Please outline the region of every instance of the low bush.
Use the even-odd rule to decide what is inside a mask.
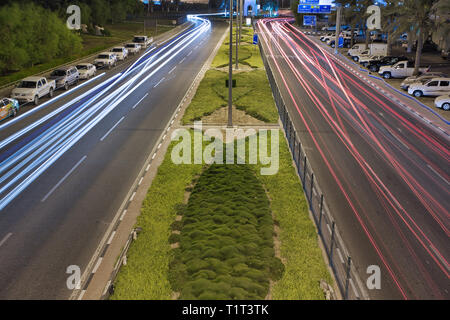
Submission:
[[[179,240],[180,247],[175,252],[169,268],[169,277],[173,290],[180,290],[182,299],[264,299],[268,292],[270,279],[275,280],[280,279],[283,271],[283,263],[274,255],[273,242],[273,225],[269,202],[265,192],[250,166],[242,165],[213,165],[202,174],[192,192],[182,222],[181,236]],[[237,207],[236,202],[243,205]]]

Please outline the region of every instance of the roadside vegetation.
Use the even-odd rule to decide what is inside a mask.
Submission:
[[[173,26],[160,25],[156,28],[146,28],[145,34],[144,31],[143,22],[117,22],[124,21],[127,12],[134,12],[135,0],[130,8],[125,2],[117,1],[117,6],[113,0],[111,10],[104,0],[88,5],[81,2],[69,3],[80,5],[82,12],[82,23],[87,25],[89,33],[72,32],[65,25],[65,10],[69,4],[54,2],[50,8],[45,8],[33,3],[18,3],[14,2],[0,7],[0,44],[0,86],[19,80],[31,75],[45,71],[66,63],[80,59],[132,39],[135,34],[144,34],[151,37],[171,30]],[[104,36],[97,36],[93,29],[93,25],[102,25],[106,31]]]
[[[128,253],[127,265],[122,267],[115,282],[115,290],[110,299],[283,299],[325,299],[324,293],[320,287],[321,279],[332,284],[332,279],[323,258],[314,224],[310,218],[307,202],[293,164],[291,155],[283,134],[279,131],[279,171],[273,175],[261,175],[261,165],[237,165],[173,164],[171,157],[172,150],[178,142],[172,142],[149,189],[136,225],[143,230],[132,244]],[[236,106],[242,105],[248,113],[253,107],[255,118],[266,114],[269,122],[277,122],[278,116],[264,68],[233,74],[238,83],[233,92]],[[213,69],[207,72],[184,116],[183,123],[189,123],[211,113],[226,104],[227,90],[225,86],[226,73]],[[248,138],[245,143],[248,157]]]
[[[182,207],[177,214],[183,216],[182,221],[173,223],[173,229],[181,232],[181,234],[172,234],[170,240],[179,244],[179,248],[174,249],[174,256],[169,267],[169,277],[173,290],[181,292],[180,299],[199,299],[203,300],[216,299],[264,299],[269,292],[269,279],[276,281],[281,277],[284,267],[280,260],[275,257],[273,242],[273,224],[269,201],[251,166],[234,164],[236,165],[212,165],[200,177],[193,190],[186,208]]]
[[[257,119],[269,123],[276,123],[278,120],[278,114],[273,100],[270,86],[264,69],[258,46],[252,44],[253,29],[249,28],[243,28],[242,39],[241,45],[239,49],[239,63],[241,72],[234,72],[233,77],[236,81],[236,86],[233,90],[233,104],[236,108]],[[228,43],[229,39],[228,37],[220,48],[211,65],[211,69],[207,71],[191,103],[187,109],[182,120],[182,124],[188,124],[200,119],[211,114],[222,107],[226,107],[228,102],[228,88],[224,85],[228,77],[228,73],[223,71],[223,68],[228,66],[229,58]],[[233,61],[236,61],[235,47],[233,53]]]

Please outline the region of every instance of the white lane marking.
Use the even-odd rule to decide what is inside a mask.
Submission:
[[[78,298],[78,300],[82,300],[83,297],[86,291],[87,290],[82,290]]]
[[[172,68],[169,72],[170,75],[177,67],[176,66]]]
[[[149,170],[151,166],[150,164],[149,164],[146,169],[146,171],[150,171]]]
[[[199,47],[199,45],[198,45],[193,49],[198,49]]]
[[[353,292],[354,292],[356,298],[359,298],[359,295],[354,284],[352,278],[351,280],[351,277],[349,281],[352,287]]]
[[[109,134],[120,124],[120,121],[121,123],[124,119],[124,115],[117,123],[116,121],[116,125],[115,123],[112,128],[100,139],[100,141],[104,141]]]
[[[6,242],[12,235],[12,233],[8,233],[0,242],[0,247],[6,243]]]
[[[135,109],[139,104],[141,102],[148,96],[148,93],[144,95],[132,108],[133,109]]]
[[[113,232],[110,237],[108,241],[107,240],[107,245],[110,245],[116,233],[116,231],[113,231]]]
[[[139,181],[138,186],[140,186],[141,185],[144,178],[145,177],[141,177]]]
[[[120,218],[120,221],[122,221],[125,216],[127,212],[127,210],[124,210]]]
[[[156,156],[156,153],[154,153],[152,157],[152,161]]]
[[[337,248],[337,252],[342,264],[346,263],[345,262],[339,248]]]
[[[97,262],[93,270],[92,269],[92,273],[96,273],[96,272],[100,265],[103,259],[104,258],[100,257]]]
[[[191,55],[193,51],[191,50],[187,55],[187,57]]]
[[[429,245],[429,246],[441,262],[445,267],[448,270],[446,271],[450,271],[449,265],[448,264],[445,260],[441,255],[433,246]]]
[[[102,295],[105,295],[107,292],[110,286],[111,282],[111,280],[109,280],[106,285]]]
[[[332,234],[332,231],[329,225],[330,224],[327,224],[327,228],[328,228],[330,234]]]
[[[160,143],[157,148],[159,150],[161,148],[162,144]]]
[[[437,175],[445,182],[448,184],[450,183],[440,174],[430,165],[428,164],[426,165]]]
[[[76,168],[87,158],[86,154],[84,157],[80,159],[76,165],[57,183],[47,194],[41,201],[41,202],[45,202],[52,193],[68,178],[71,173],[76,170]]]
[[[178,63],[181,64],[186,60],[186,57],[185,57]]]
[[[133,192],[132,196],[131,196],[129,201],[132,202],[133,201],[135,196],[136,196],[136,192]]]
[[[165,80],[165,77],[164,77],[153,87],[156,88],[160,83],[161,85],[161,82]]]
[[[404,142],[400,140],[400,138],[395,135],[393,135],[396,139],[396,140],[402,144],[406,149],[410,150],[410,149]]]

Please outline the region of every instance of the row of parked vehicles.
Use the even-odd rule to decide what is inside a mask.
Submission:
[[[377,73],[385,79],[397,78],[405,80],[401,84],[401,88],[410,94],[418,98],[425,96],[437,97],[435,101],[435,107],[450,110],[450,79],[447,74],[440,72],[431,72],[430,67],[424,68],[419,68],[419,76],[413,76],[415,65],[414,61],[409,60],[406,56],[387,56],[387,44],[376,42],[367,45],[359,43],[351,46],[351,31],[344,31],[340,34],[343,39],[343,46],[349,49],[347,54],[354,62],[359,63],[371,71]],[[319,37],[321,41],[334,48],[336,34],[330,32]],[[442,51],[441,57],[448,60],[448,49],[446,52]],[[354,36],[355,37],[360,33],[356,29]]]
[[[10,98],[4,98],[0,100],[0,120],[15,116],[18,112],[21,104],[33,103],[38,106],[40,99],[46,96],[53,98],[55,90],[60,89],[68,90],[73,85],[77,85],[80,80],[86,80],[96,76],[97,70],[103,68],[111,69],[116,66],[118,62],[126,60],[130,54],[135,54],[140,53],[141,49],[149,47],[154,40],[145,36],[135,36],[132,42],[125,44],[124,46],[112,48],[109,52],[100,53],[92,63],[80,63],[75,66],[67,66],[61,67],[53,71],[48,78],[40,76],[34,76],[25,78],[12,90]]]
[[[410,94],[418,98],[423,96],[438,97],[435,101],[435,106],[446,110],[450,110],[450,102],[449,98],[450,90],[450,78],[447,74],[440,72],[431,72],[430,67],[424,68],[419,68],[419,76],[413,76],[415,65],[414,61],[409,60],[406,56],[386,56],[386,50],[387,48],[385,44],[377,43],[372,43],[367,49],[365,44],[356,44],[347,52],[354,62],[358,62],[363,66],[367,68],[372,72],[376,72],[385,79],[397,78],[404,79],[401,84],[401,88]]]

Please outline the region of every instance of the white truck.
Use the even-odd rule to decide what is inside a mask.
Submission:
[[[142,48],[146,48],[150,46],[151,45],[153,41],[153,37],[149,38],[146,36],[142,35],[138,35],[133,37],[133,43],[135,43],[139,44]]]
[[[414,62],[408,61],[401,61],[391,66],[382,66],[379,71],[378,73],[386,79],[395,78],[404,78],[409,77],[413,75],[415,66]],[[419,68],[419,74],[424,73],[428,71],[429,67],[427,68]]]
[[[348,55],[352,57],[352,58],[359,55],[371,55],[386,56],[387,54],[387,44],[381,43],[373,43],[369,44],[368,48],[366,48],[365,44],[356,44],[348,51]]]
[[[47,95],[51,98],[56,88],[56,84],[54,80],[50,81],[43,77],[29,77],[24,79],[18,84],[16,88],[12,90],[11,98],[15,99],[22,103],[27,103],[34,102],[35,106],[39,104],[39,99]]]

